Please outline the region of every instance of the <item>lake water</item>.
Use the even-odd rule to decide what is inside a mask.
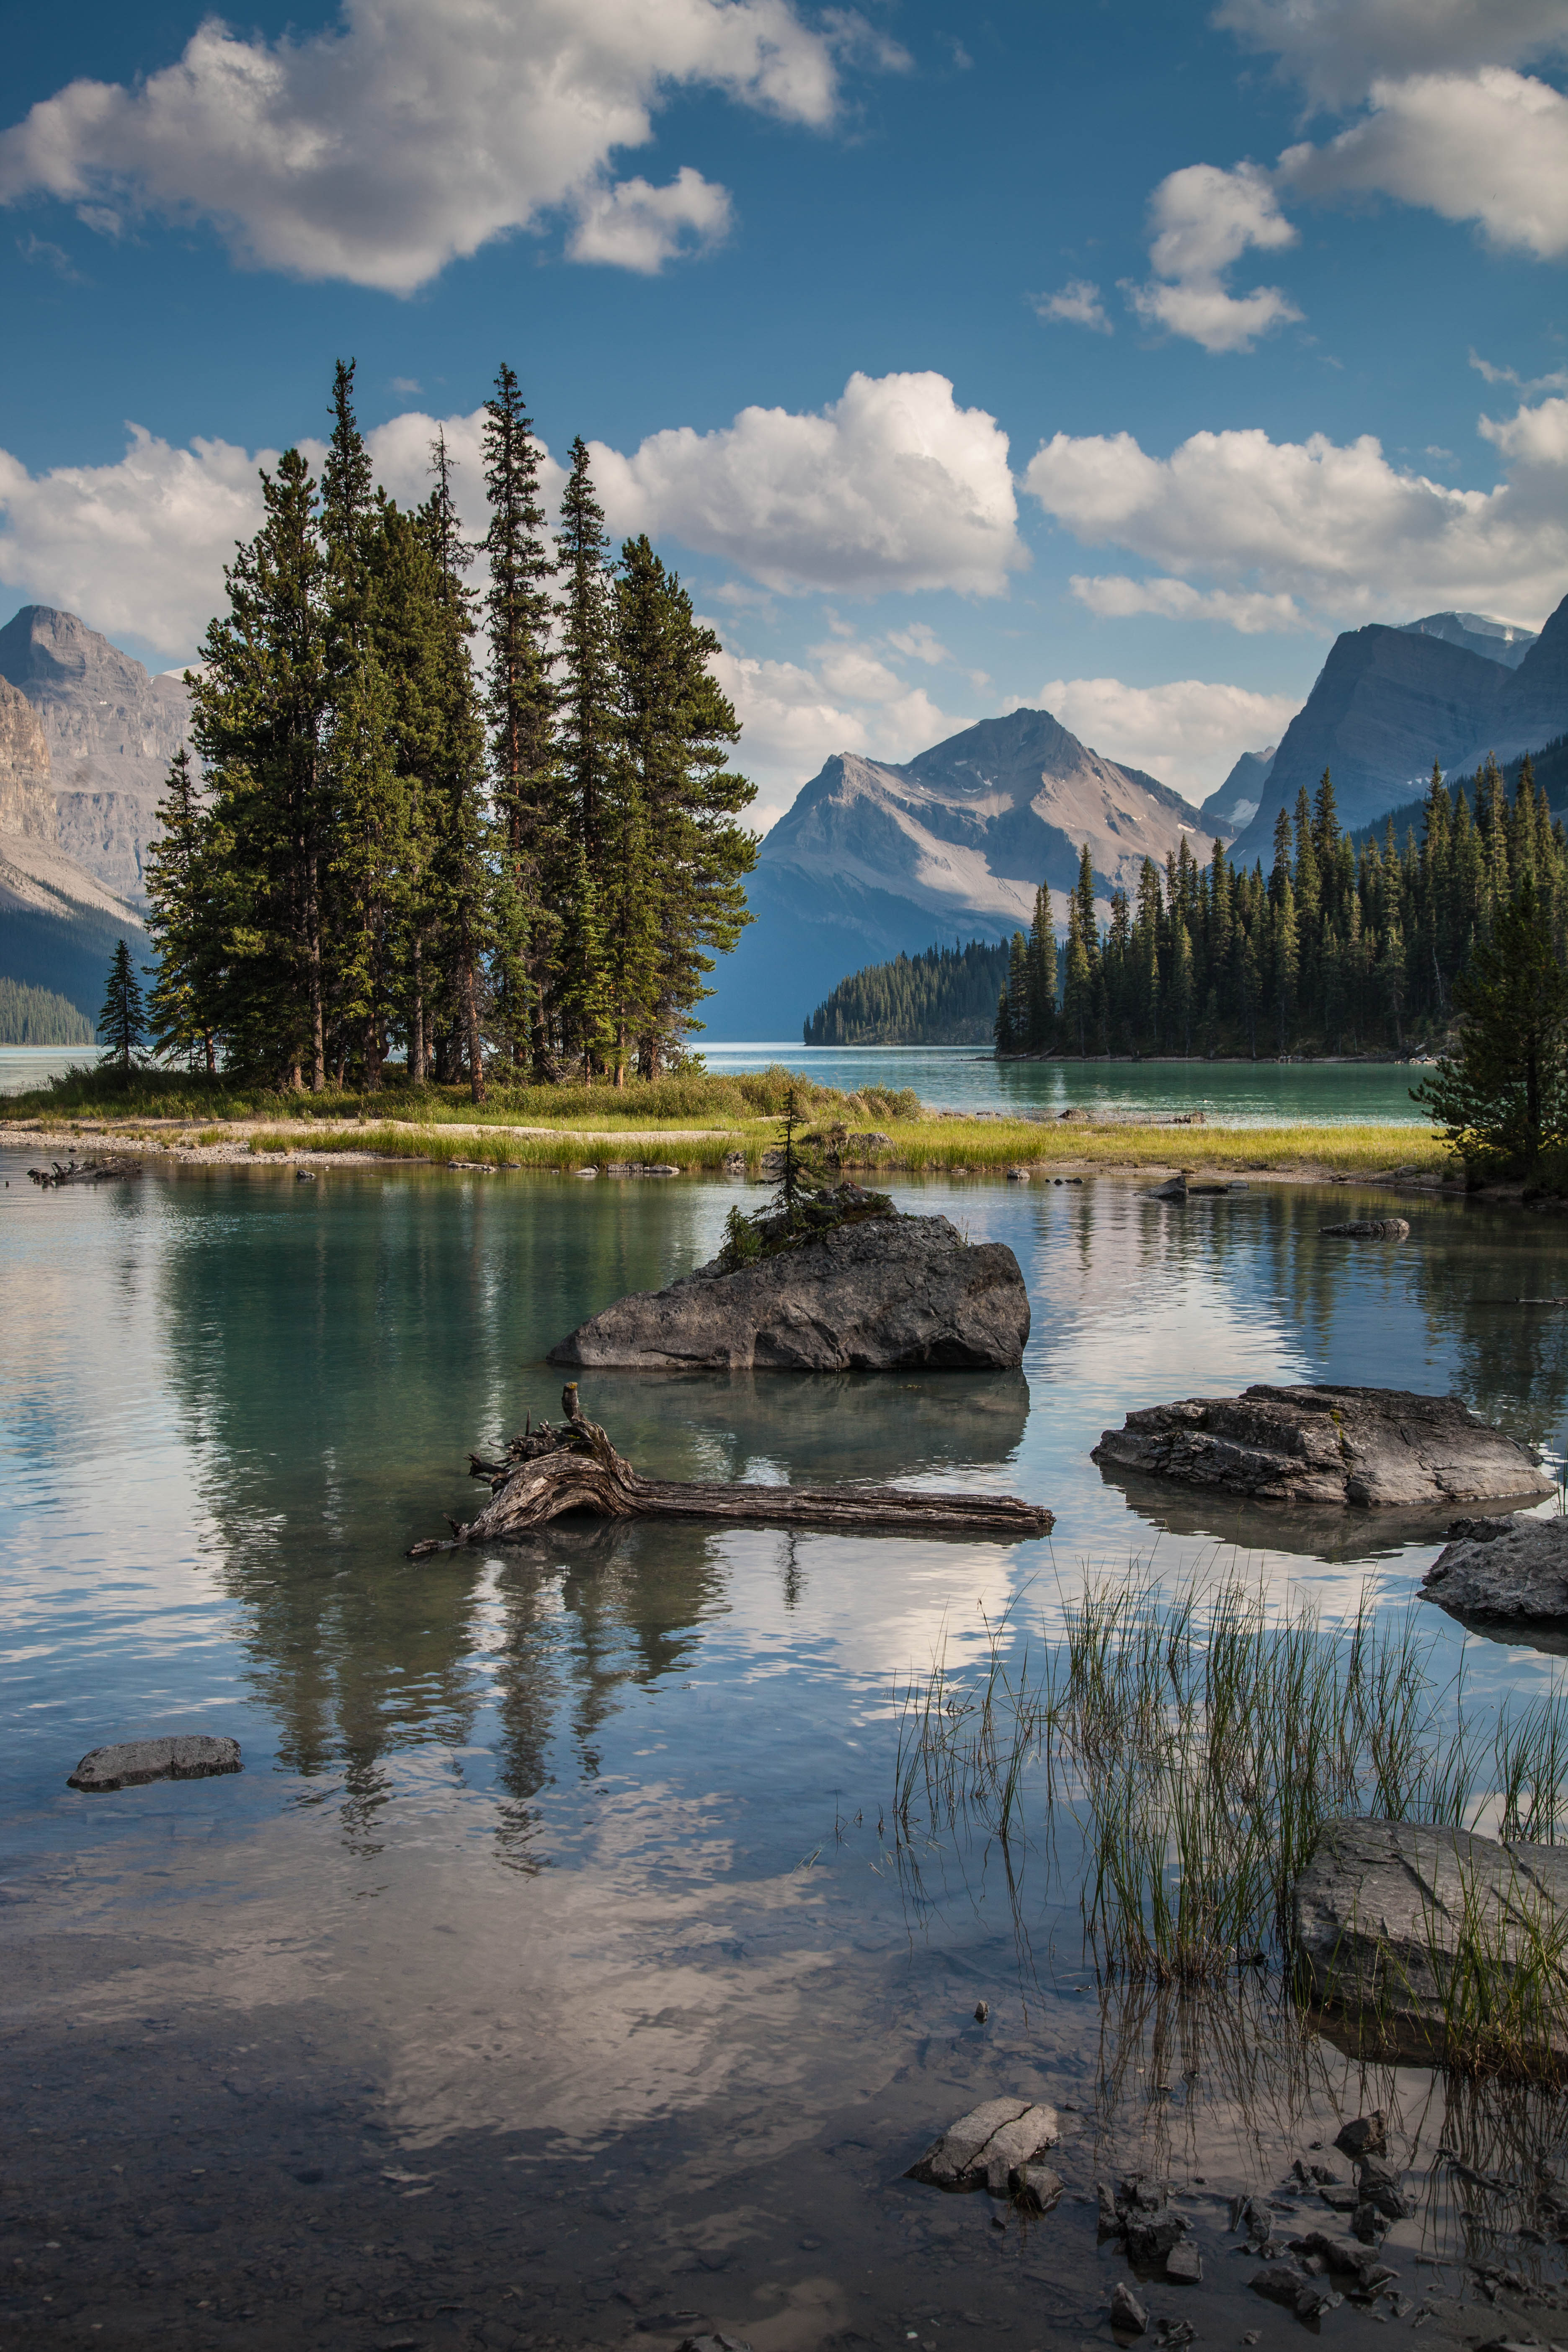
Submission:
[[[1194,1061],[1002,1062],[974,1047],[805,1048],[783,1043],[702,1045],[707,1066],[715,1073],[756,1071],[777,1062],[822,1084],[851,1090],[863,1087],[910,1087],[929,1105],[960,1110],[1053,1116],[1072,1106],[1100,1115],[1132,1118],[1202,1109],[1210,1119],[1233,1126],[1389,1121],[1425,1127],[1429,1122],[1409,1097],[1423,1071],[1404,1065],[1236,1063]]]
[[[861,1087],[911,1087],[927,1104],[959,1110],[1052,1116],[1069,1107],[1084,1107],[1098,1115],[1132,1117],[1203,1109],[1210,1119],[1236,1126],[1383,1121],[1425,1126],[1427,1121],[1409,1096],[1422,1071],[1400,1065],[1162,1062],[1003,1063],[972,1047],[819,1048],[764,1042],[753,1045],[710,1045],[702,1049],[709,1068],[717,1074],[756,1071],[779,1062],[819,1083],[852,1091]],[[100,1048],[0,1048],[0,1097],[39,1086],[53,1073],[96,1060]]]
[[[590,1309],[701,1261],[742,1186],[474,1179],[426,1171],[157,1170],[116,1188],[41,1194],[14,1153],[0,1164],[5,1632],[0,1740],[8,2195],[0,2210],[0,2344],[206,2347],[651,2344],[721,2327],[760,2351],[1107,2344],[1106,2301],[1125,2258],[1096,2242],[1093,2183],[1119,2166],[1170,2169],[1191,2200],[1206,2283],[1148,2294],[1210,2342],[1295,2342],[1295,2316],[1248,2294],[1226,2210],[1371,2103],[1392,2105],[1422,2206],[1388,2252],[1413,2299],[1473,2293],[1464,2250],[1555,2281],[1559,2256],[1461,2222],[1436,2145],[1463,2129],[1420,2071],[1365,2071],[1317,2041],[1293,2056],[1262,1989],[1239,1991],[1217,2024],[1170,1996],[1100,1993],[1084,1958],[1072,1846],[1005,1858],[979,1840],[900,1853],[888,1829],[899,1680],[934,1654],[976,1655],[984,1612],[1048,1637],[1087,1567],[1142,1556],[1171,1578],[1238,1551],[1269,1590],[1405,1610],[1440,1535],[1368,1517],[1314,1523],[1123,1492],[1087,1458],[1100,1430],[1138,1404],[1270,1378],[1457,1388],[1487,1414],[1555,1451],[1568,1413],[1568,1318],[1494,1301],[1568,1292],[1568,1234],[1551,1219],[1423,1201],[1405,1247],[1354,1250],[1316,1232],[1378,1196],[1283,1185],[1166,1211],[1116,1179],[1013,1190],[988,1180],[906,1185],[899,1200],[1015,1247],[1029,1283],[1035,1323],[1023,1376],[586,1378],[584,1402],[639,1466],[674,1475],[936,1481],[1023,1493],[1058,1512],[1054,1538],[1020,1546],[658,1527],[558,1530],[529,1549],[407,1560],[407,1544],[476,1507],[464,1460],[558,1401],[544,1349]],[[1064,2202],[1032,2229],[900,2177],[935,2133],[979,2098],[1016,2092],[1062,2107]],[[237,1734],[242,1776],[83,1798],[64,1780],[90,1746],[176,1727]],[[1439,1673],[1464,1658],[1475,1705],[1552,1687],[1550,1658],[1471,1636],[1424,1607]],[[1438,2304],[1427,2342],[1531,2328],[1464,2301]],[[1376,2323],[1347,2304],[1323,2327],[1359,2345]]]

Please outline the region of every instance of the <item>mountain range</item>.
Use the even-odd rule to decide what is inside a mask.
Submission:
[[[1131,886],[1145,854],[1162,859],[1199,823],[1197,809],[1152,777],[1100,757],[1043,710],[1023,709],[974,725],[900,765],[844,753],[832,756],[766,836],[747,893],[755,919],[723,966],[714,1003],[703,1013],[712,1036],[769,1038],[798,1034],[802,1019],[847,972],[951,938],[1002,940],[1031,921],[1037,884],[1049,882],[1058,925],[1087,842],[1101,898],[1118,883]]]

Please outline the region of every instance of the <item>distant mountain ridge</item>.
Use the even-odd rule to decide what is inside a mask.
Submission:
[[[1030,922],[1037,884],[1049,882],[1058,919],[1087,842],[1102,900],[1115,886],[1132,887],[1145,855],[1163,862],[1184,836],[1202,830],[1198,811],[1166,784],[1087,748],[1046,710],[1025,709],[979,722],[902,764],[835,753],[764,839],[748,893],[755,919],[716,976],[717,995],[702,1014],[714,1037],[789,1037],[847,974],[959,934],[999,941]]]
[[[142,665],[70,613],[27,604],[0,630],[0,677],[20,690],[37,712],[49,751],[59,847],[72,859],[121,897],[143,899],[142,856],[156,830],[154,815],[170,761],[189,732],[188,696],[181,678],[151,675]]]
[[[1529,635],[1472,614],[1439,614],[1399,629],[1374,624],[1337,639],[1308,699],[1283,736],[1256,812],[1231,845],[1233,857],[1243,864],[1270,863],[1275,819],[1281,807],[1292,808],[1301,787],[1313,793],[1325,769],[1332,775],[1341,820],[1351,831],[1369,824],[1422,791],[1435,760],[1447,772],[1471,770],[1491,751],[1503,761],[1568,731],[1568,601],[1567,597],[1513,661],[1518,641]]]

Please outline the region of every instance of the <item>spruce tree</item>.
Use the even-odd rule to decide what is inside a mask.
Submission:
[[[1435,1077],[1412,1091],[1412,1099],[1426,1107],[1471,1168],[1530,1174],[1545,1148],[1568,1145],[1568,974],[1555,950],[1550,921],[1532,878],[1526,877],[1510,900],[1497,909],[1490,937],[1478,940],[1468,971],[1457,982],[1454,993],[1461,1022],[1458,1055],[1440,1063]]]
[[[110,960],[104,1003],[98,1017],[98,1034],[108,1049],[99,1062],[100,1067],[117,1067],[128,1076],[145,1043],[147,1032],[144,1000],[132,963],[126,941],[121,938]]]
[[[607,835],[604,895],[618,1047],[635,1034],[639,1069],[650,1079],[681,1055],[714,961],[707,950],[729,951],[748,921],[743,878],[755,863],[757,840],[735,820],[755,797],[755,787],[727,766],[728,747],[739,739],[739,722],[708,665],[721,649],[714,633],[696,621],[689,596],[642,538],[626,542],[616,586],[618,720],[613,818]]]
[[[216,1008],[222,986],[222,856],[202,803],[187,748],[182,744],[172,761],[156,814],[157,832],[144,856],[144,878],[149,904],[148,930],[157,952],[156,972],[147,1004],[148,1026],[160,1056],[184,1055],[192,1068],[199,1062],[209,1076],[216,1072]]]
[[[227,950],[222,998],[211,1015],[243,1067],[270,1070],[296,1088],[307,1069],[315,1092],[327,1082],[324,898],[332,829],[322,770],[322,747],[331,704],[323,557],[316,528],[314,483],[299,450],[289,449],[273,476],[262,471],[263,526],[225,571],[229,613],[208,625],[199,669],[188,674],[194,741],[206,769],[215,834],[224,844]]]
[[[560,784],[553,729],[555,704],[550,638],[552,567],[538,484],[540,450],[515,373],[503,362],[486,408],[483,444],[490,520],[484,544],[490,573],[484,605],[488,655],[487,699],[500,860],[497,947],[498,1015],[515,1065],[532,1061],[540,1076],[549,1067],[544,1013],[560,927],[548,901],[564,864],[566,848],[558,804]]]

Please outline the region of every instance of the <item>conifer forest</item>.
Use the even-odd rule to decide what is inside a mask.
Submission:
[[[1009,967],[1008,946],[973,940],[965,946],[934,947],[911,957],[905,952],[888,962],[865,968],[842,980],[804,1024],[804,1043],[808,1045],[984,1044],[991,1041],[999,989],[1006,984]]]
[[[1069,902],[1066,948],[1058,952],[1044,891],[1029,933],[1015,932],[994,1026],[999,1054],[1269,1055],[1397,1052],[1449,1030],[1455,984],[1527,878],[1559,961],[1568,948],[1568,841],[1527,756],[1511,789],[1493,761],[1451,789],[1435,767],[1416,826],[1353,839],[1340,828],[1331,776],[1277,820],[1271,871],[1235,867],[1217,841],[1205,866],[1183,845],[1162,869],[1146,858],[1134,893],[1111,892],[1109,922],[1100,923],[1088,848]]]
[[[489,527],[477,547],[460,535],[450,455],[437,438],[426,499],[407,512],[377,488],[353,406],[353,364],[338,364],[330,447],[318,482],[296,448],[263,478],[264,522],[225,572],[229,609],[211,621],[190,683],[197,768],[183,749],[172,766],[146,877],[158,962],[146,1010],[159,1052],[199,1068],[257,1071],[292,1089],[350,1083],[375,1092],[390,1056],[405,1056],[409,1078],[465,1085],[482,1100],[489,1072],[538,1079],[657,1076],[680,1066],[714,959],[739,938],[756,840],[741,820],[755,789],[727,764],[740,726],[710,667],[721,646],[644,536],[612,553],[581,438],[554,525],[540,500],[540,448],[513,371],[500,368],[482,432]]]

